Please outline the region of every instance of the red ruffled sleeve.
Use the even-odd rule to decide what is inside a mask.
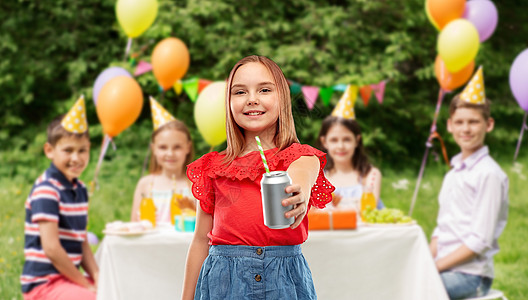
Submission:
[[[325,153],[310,146],[296,143],[279,152],[268,160],[271,170],[287,170],[290,164],[302,156],[317,156],[320,162],[320,166],[317,179],[311,190],[310,204],[318,208],[324,208],[326,204],[332,201],[332,192],[336,189],[326,178],[324,174],[324,167],[326,164],[326,153]]]
[[[187,166],[187,176],[192,183],[192,192],[194,197],[199,200],[200,206],[204,212],[211,214],[214,212],[215,200],[211,179],[209,175],[210,170],[211,162],[214,161],[218,153],[217,152],[213,152],[204,155],[199,159],[193,162]]]

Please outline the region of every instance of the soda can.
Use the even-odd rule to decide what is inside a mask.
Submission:
[[[287,228],[294,223],[295,219],[294,217],[286,218],[284,214],[293,209],[293,205],[286,206],[282,206],[282,200],[291,197],[293,193],[286,193],[285,188],[291,184],[291,179],[286,171],[275,171],[268,173],[264,173],[261,182],[261,189],[264,223],[268,227],[272,229],[280,229]]]

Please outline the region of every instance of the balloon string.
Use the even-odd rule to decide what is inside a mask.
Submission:
[[[127,45],[125,51],[124,58],[124,60],[125,62],[131,49],[132,42],[132,38],[130,37],[129,36],[127,43]]]
[[[145,157],[142,168],[142,171],[140,177],[141,178],[143,177],[148,165],[148,162],[150,157],[150,153],[151,149],[150,144],[149,144],[146,156]]]
[[[94,195],[92,194],[96,191],[95,190],[99,188],[97,179],[103,160],[103,159],[108,148],[108,146],[112,140],[109,136],[105,134],[104,136],[100,154],[98,160],[96,168],[94,174],[94,178],[91,184],[91,187],[90,194]]]
[[[522,125],[515,152],[513,161],[515,162],[517,158],[520,148],[520,147],[524,133],[524,129],[528,129],[528,127],[526,123],[528,112],[525,112]]]
[[[440,87],[439,91],[435,112],[432,125],[431,124],[430,135],[426,143],[426,149],[422,161],[417,181],[413,195],[409,212],[408,216],[411,216],[414,208],[420,185],[422,180],[425,169],[425,164],[426,164],[429,151],[432,146],[432,136],[435,131],[436,133],[436,125],[439,113],[444,96],[446,92]],[[447,152],[446,155],[447,157]]]

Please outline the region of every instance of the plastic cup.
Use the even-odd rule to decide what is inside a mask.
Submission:
[[[174,222],[175,230],[179,232],[183,232],[184,230],[184,221],[183,216],[179,215],[175,215],[177,216],[174,216]]]
[[[194,232],[195,228],[196,221],[196,217],[194,216],[186,216],[185,215],[183,224],[184,228],[184,231],[187,232]]]

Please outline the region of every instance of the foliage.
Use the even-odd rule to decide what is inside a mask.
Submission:
[[[132,52],[148,62],[154,45],[164,37],[175,36],[186,42],[191,54],[191,67],[186,78],[195,76],[212,80],[224,80],[235,61],[249,54],[259,54],[271,57],[280,65],[288,78],[302,84],[324,87],[339,83],[368,84],[389,78],[384,104],[380,105],[373,98],[367,108],[358,100],[356,111],[364,132],[364,140],[377,165],[418,165],[432,120],[438,87],[433,74],[433,67],[437,34],[426,18],[422,0],[398,1],[366,0],[332,1],[311,0],[275,1],[249,0],[242,5],[234,1],[187,1],[160,1],[159,14],[153,26],[133,42]],[[0,149],[29,150],[32,146],[33,137],[43,131],[46,123],[59,113],[64,113],[82,92],[91,100],[92,85],[97,75],[108,66],[118,65],[133,71],[133,66],[122,60],[126,38],[116,21],[113,0],[102,0],[37,2],[20,0],[1,2],[0,7],[2,41],[0,48],[3,60],[0,64],[0,88],[3,92],[3,100],[0,104]],[[507,82],[508,72],[514,57],[526,47],[524,37],[528,27],[518,12],[528,5],[522,1],[496,2],[500,15],[500,22],[494,35],[482,45],[476,63],[485,65],[487,94],[493,101],[493,115],[497,122],[496,130],[488,137],[493,152],[512,154],[523,112],[513,100]],[[321,120],[329,114],[340,96],[338,91],[333,97],[329,108],[319,102],[313,111],[308,110],[300,94],[293,95],[294,111],[298,134],[302,142],[315,144]],[[210,150],[201,138],[193,121],[193,105],[186,96],[167,91],[160,101],[191,127],[198,156]],[[152,73],[137,78],[146,95],[158,95],[158,88]],[[438,123],[438,131],[443,137],[448,136],[445,129],[447,114],[444,104]],[[89,124],[98,124],[94,106],[88,101]],[[151,121],[148,105],[144,105],[138,124]],[[446,142],[451,155],[458,151],[449,137]],[[131,130],[122,134],[137,137],[135,124]],[[102,137],[92,134],[94,144],[98,145]],[[1,162],[18,163],[13,158],[6,157]],[[120,147],[121,135],[115,140]],[[452,94],[443,101],[448,102]]]

